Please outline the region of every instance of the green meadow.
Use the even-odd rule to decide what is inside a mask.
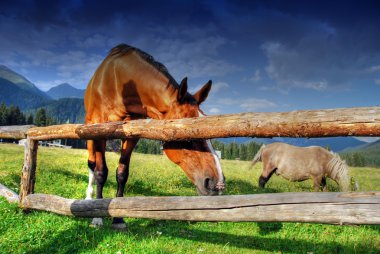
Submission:
[[[318,224],[292,223],[264,223],[246,222],[242,223],[222,222],[188,222],[125,218],[128,226],[127,231],[115,231],[110,228],[111,218],[105,219],[105,226],[101,228],[90,227],[90,219],[67,217],[39,211],[32,211],[26,214],[14,204],[9,204],[4,198],[0,198],[0,253],[214,253],[380,253],[380,226],[342,226]],[[83,150],[51,148],[39,147],[35,192],[54,194],[69,198],[84,199],[88,179],[87,152]],[[131,160],[130,175],[126,188],[126,196],[183,196],[196,195],[195,189],[183,172],[163,155],[150,155],[134,153]],[[247,194],[267,192],[305,192],[312,191],[311,181],[290,183],[274,175],[264,191],[259,188],[257,183],[261,170],[261,163],[250,169],[249,162],[222,160],[222,165],[226,179],[227,188],[224,194]],[[0,144],[0,182],[15,191],[19,191],[20,176],[23,160],[23,147],[10,144]],[[380,191],[380,169],[370,168],[350,168],[350,175],[359,182],[360,191],[373,190]],[[110,171],[104,193],[104,197],[114,197],[116,190],[115,170],[118,162],[118,153],[107,153],[107,160]],[[332,191],[339,190],[333,181],[328,181],[328,188]]]

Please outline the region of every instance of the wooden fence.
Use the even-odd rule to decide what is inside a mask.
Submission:
[[[322,137],[345,136],[380,136],[380,107],[357,108],[287,112],[281,113],[247,113],[172,120],[137,120],[126,123],[116,122],[88,125],[70,124],[43,127],[22,126],[14,127],[0,127],[0,138],[27,139],[21,179],[19,196],[0,184],[0,195],[6,196],[9,201],[17,200],[23,209],[39,209],[62,214],[86,217],[101,216],[121,216],[164,219],[214,221],[278,221],[311,222],[338,224],[380,224],[380,192],[346,193],[298,193],[266,194],[213,197],[143,197],[94,200],[72,200],[45,194],[34,194],[35,173],[37,160],[38,141],[56,139],[106,139],[138,137],[168,141],[245,136],[254,137]]]

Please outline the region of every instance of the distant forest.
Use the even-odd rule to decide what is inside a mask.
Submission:
[[[233,160],[252,160],[254,156],[262,145],[255,142],[244,143],[240,144],[236,143],[224,143],[217,140],[212,140],[212,142],[214,149],[221,152],[222,159]],[[140,139],[135,149],[136,152],[150,154],[162,154],[162,146],[160,141],[144,139]],[[113,142],[108,142],[108,148],[112,150],[118,151],[119,148],[114,146]],[[119,143],[115,145],[120,146]]]
[[[0,106],[0,126],[15,125],[28,125],[45,126],[57,124],[56,120],[52,117],[47,114],[45,109],[43,108],[38,109],[35,114],[30,113],[26,114],[22,113],[18,106],[11,106],[7,107],[3,102]]]

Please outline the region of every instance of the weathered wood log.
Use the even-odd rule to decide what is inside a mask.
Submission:
[[[17,140],[26,138],[26,134],[27,130],[35,126],[31,125],[23,125],[21,126],[0,126],[0,138],[9,139],[15,139]]]
[[[20,201],[22,202],[25,197],[29,194],[34,193],[35,178],[35,174],[37,162],[37,157],[38,141],[33,140],[29,138],[28,138],[26,144],[25,142],[24,160],[24,164],[23,164],[21,180],[20,187]]]
[[[380,192],[362,192],[360,193],[286,193],[206,197],[202,196],[190,197],[136,197],[92,200],[80,200],[66,199],[58,196],[41,194],[32,194],[25,197],[21,207],[53,212],[58,214],[82,217],[121,217],[148,218],[166,220],[211,221],[249,221],[282,222],[305,222],[335,224],[380,224]]]
[[[107,139],[133,137],[140,137],[165,141],[212,138],[247,136],[254,137],[321,137],[344,136],[380,136],[380,107],[364,107],[362,108],[353,108],[322,110],[300,111],[277,113],[245,113],[229,115],[221,115],[198,118],[192,118],[172,120],[158,120],[148,119],[131,121],[127,123],[119,122],[114,122],[88,125],[68,124],[64,125],[34,128],[29,129],[27,133],[28,137],[35,140],[45,140],[61,138],[80,139]]]
[[[19,195],[8,188],[0,183],[0,196],[4,197],[6,198],[8,202],[13,203],[19,203]]]

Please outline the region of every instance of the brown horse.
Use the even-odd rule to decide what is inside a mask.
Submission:
[[[198,117],[200,110],[199,105],[206,99],[211,88],[211,80],[192,96],[187,90],[187,78],[183,79],[180,86],[168,72],[165,66],[154,60],[152,56],[136,48],[123,44],[113,48],[97,69],[89,83],[85,93],[84,101],[86,110],[86,123],[90,124],[114,121],[127,121],[144,118],[163,119],[172,119]],[[190,180],[195,184],[199,195],[216,195],[221,193],[225,186],[225,182],[218,158],[209,140],[192,140],[192,141],[170,142],[165,142],[163,146],[165,153],[169,159],[180,166]],[[108,175],[108,170],[105,159],[105,152],[106,140],[94,140],[87,143],[89,155],[88,164],[90,170],[89,185],[86,198],[91,199],[93,190],[92,186],[95,179],[97,187],[96,199],[103,198],[102,191]],[[116,173],[118,186],[116,196],[122,197],[129,174],[129,166],[131,154],[139,138],[129,138],[122,141],[121,155]],[[113,227],[124,227],[123,218],[113,218]],[[102,224],[101,220],[95,218],[92,224]]]
[[[268,145],[263,145],[255,156],[252,162],[252,166],[256,164],[259,160],[263,162],[263,171],[259,179],[259,184],[261,188],[264,188],[266,183],[274,173],[290,181],[303,181],[309,179],[313,180],[314,191],[319,191],[321,186],[323,191],[327,191],[326,184],[326,177],[333,179],[340,187],[344,191],[348,191],[349,185],[348,168],[345,162],[340,159],[339,155],[331,152],[321,147],[316,146],[304,147],[298,147],[283,143],[273,143]]]

